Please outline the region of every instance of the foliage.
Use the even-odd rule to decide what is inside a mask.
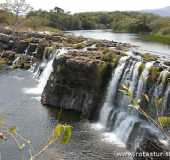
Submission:
[[[155,104],[155,109],[157,110],[157,114],[155,118],[153,119],[151,115],[150,115],[146,112],[144,111],[142,106],[141,105],[141,101],[140,99],[136,99],[134,98],[132,93],[129,87],[125,85],[122,85],[120,89],[118,90],[121,92],[129,98],[130,104],[129,106],[134,108],[135,109],[140,113],[148,120],[152,123],[158,128],[160,129],[165,136],[168,136],[165,131],[163,127],[170,125],[170,117],[166,116],[161,116],[158,114],[158,110],[160,107],[163,101],[163,98],[161,97],[156,98],[154,104],[155,102],[154,106]],[[148,95],[145,93],[143,93],[143,96],[148,103],[149,103],[150,100]]]
[[[1,9],[6,11],[10,11],[8,12],[15,14],[17,18],[21,15],[24,15],[28,13],[32,8],[29,4],[27,4],[25,0],[6,0],[5,3],[1,3],[0,6]]]
[[[32,142],[20,134],[17,127],[16,126],[8,127],[6,125],[3,119],[1,117],[0,120],[0,140],[5,140],[9,138],[10,137],[13,139],[16,144],[16,145],[19,150],[28,149],[29,153],[29,160],[35,160],[44,152],[49,148],[49,146],[53,144],[57,141],[58,141],[62,144],[68,144],[71,138],[72,134],[72,126],[66,124],[62,124],[58,123],[55,127],[52,134],[49,138],[48,142],[42,147],[38,153],[33,153],[32,146]],[[58,122],[61,117],[61,112],[63,111],[60,111],[58,117]]]
[[[152,41],[156,41],[161,43],[170,44],[170,36],[165,35],[167,36],[163,35],[155,34],[150,34],[148,35],[142,35],[141,38],[145,40]]]
[[[4,10],[0,10],[0,24],[9,25],[13,24],[14,20],[14,15],[13,14],[8,12]]]
[[[160,74],[161,70],[161,68],[156,66],[152,66],[154,67],[151,67],[150,72],[148,79],[152,82],[155,82],[158,78]]]
[[[140,74],[141,76],[141,74],[143,71],[145,67],[144,63],[141,63],[141,64],[138,69],[139,76]]]
[[[149,61],[156,61],[157,60],[157,56],[153,55],[149,53],[146,53],[142,55],[143,59],[148,62]]]
[[[170,125],[170,117],[161,116],[159,117],[158,118],[159,123],[163,126],[167,126]]]
[[[154,40],[159,41],[165,43],[169,43],[170,31],[170,17],[162,17],[148,13],[134,12],[122,12],[118,11],[112,12],[86,12],[82,13],[70,14],[69,12],[65,12],[62,8],[56,7],[50,11],[40,10],[36,10],[28,12],[31,8],[26,2],[25,0],[6,0],[6,3],[2,4],[1,7],[5,12],[9,11],[8,14],[12,14],[17,16],[20,21],[24,21],[26,26],[36,30],[44,26],[52,28],[57,28],[61,30],[76,30],[85,29],[83,30],[92,29],[111,29],[115,32],[120,32],[143,33],[150,33],[142,37],[142,38],[150,40]],[[9,16],[4,15],[4,12],[0,19],[0,23],[8,24]],[[19,9],[17,12],[15,5],[18,1]],[[22,16],[28,13],[24,19]]]

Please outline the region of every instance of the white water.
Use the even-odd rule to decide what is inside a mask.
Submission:
[[[132,80],[130,86],[130,88],[129,88],[133,95],[135,94],[135,90],[138,80],[138,78],[139,68],[142,63],[143,62],[137,62],[134,67],[133,75]]]
[[[53,57],[47,62],[46,61],[48,60],[44,59],[43,62],[39,65],[41,66],[37,68],[36,72],[33,74],[33,78],[37,78],[40,72],[40,67],[43,68],[44,68],[44,69],[40,76],[38,81],[38,85],[34,88],[25,88],[23,89],[24,93],[29,94],[41,95],[46,85],[50,75],[53,71],[53,63],[54,59],[59,57],[66,53],[67,53],[67,49],[63,48],[56,50],[56,53],[52,54]],[[39,97],[38,98],[39,100]]]
[[[147,62],[143,71],[140,77],[138,84],[136,98],[139,99],[141,98],[142,92],[145,85],[147,79],[149,75],[149,71],[151,67],[152,67],[154,62]]]
[[[126,119],[122,120],[118,127],[114,130],[114,133],[120,138],[122,142],[126,144],[131,133],[134,127],[135,122],[139,121],[138,120],[137,118],[132,116],[126,115],[124,118]]]
[[[49,78],[49,77],[53,70],[53,66],[52,66],[55,56],[47,63],[47,64],[45,68],[40,77],[38,85],[34,88],[25,88],[24,91],[26,94],[34,94],[41,95],[46,84]]]
[[[139,68],[142,63],[140,62],[132,63],[130,67],[131,68],[125,68],[128,57],[123,57],[119,62],[118,66],[115,70],[112,76],[112,78],[108,87],[106,99],[102,108],[100,112],[99,123],[95,125],[97,129],[106,129],[108,124],[108,121],[111,122],[111,126],[108,127],[112,127],[114,128],[109,132],[104,132],[103,137],[104,135],[103,140],[117,144],[118,146],[125,147],[132,132],[134,128],[135,123],[141,121],[135,115],[133,116],[129,115],[126,111],[121,110],[121,108],[119,112],[116,108],[115,113],[111,113],[114,108],[114,104],[113,104],[115,96],[117,91],[117,87],[119,86],[121,76],[124,74],[124,76],[128,75],[128,71],[132,76],[132,78],[130,84],[130,89],[133,93],[134,92],[136,87],[137,87],[138,78],[138,72]],[[153,65],[153,62],[149,63],[147,63],[144,70],[142,74],[142,76],[146,77],[148,76],[150,67]],[[139,87],[137,92],[142,91],[143,87],[143,83],[140,82]],[[140,80],[142,81],[143,80],[140,76]]]
[[[107,120],[110,112],[113,108],[113,102],[112,102],[117,90],[117,87],[121,76],[126,63],[126,60],[130,57],[122,57],[119,62],[118,67],[114,70],[116,71],[112,74],[112,78],[107,90],[107,94],[106,99],[102,108],[100,112],[99,123],[105,127],[106,127],[107,123]]]

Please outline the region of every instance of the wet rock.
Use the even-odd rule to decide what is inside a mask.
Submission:
[[[37,58],[40,60],[42,60],[43,56],[43,55],[45,48],[49,46],[49,42],[45,39],[41,39],[41,42],[40,40],[39,44],[37,48],[37,52],[35,56]]]
[[[168,147],[161,143],[155,135],[147,133],[148,134],[145,134],[143,138],[137,147],[136,147],[134,160],[170,160],[170,151]]]
[[[73,52],[54,60],[53,67],[54,71],[51,74],[43,93],[42,96],[41,103],[47,105],[51,105],[57,107],[62,107],[63,109],[74,110],[82,113],[82,114],[90,119],[95,110],[97,110],[101,104],[104,92],[109,79],[111,75],[111,68],[110,64],[103,61],[95,58],[91,58],[92,54],[94,57],[93,53],[81,53]]]
[[[19,41],[15,43],[14,50],[18,53],[25,53],[25,51],[27,48],[29,44],[29,42],[22,40],[23,41]]]
[[[14,62],[13,63],[13,68],[17,68],[26,69],[26,70],[30,68],[31,67],[31,63],[30,60],[31,62],[31,57],[24,55],[17,55],[16,61]]]
[[[35,52],[38,45],[34,43],[30,43],[28,47],[26,52],[28,52],[26,54],[30,55],[34,54],[32,53]]]
[[[15,52],[8,50],[10,51],[4,51],[0,53],[0,57],[1,59],[5,59],[6,63],[9,65],[11,65],[15,58],[15,54],[17,54]]]

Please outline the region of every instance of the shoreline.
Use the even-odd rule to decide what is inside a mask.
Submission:
[[[154,42],[158,42],[162,44],[170,45],[170,36],[163,36],[155,34],[143,35],[141,34],[139,35],[142,40]]]

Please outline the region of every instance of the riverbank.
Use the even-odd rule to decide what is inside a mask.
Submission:
[[[170,36],[163,36],[155,34],[149,34],[147,35],[143,34],[145,35],[140,35],[141,39],[143,40],[156,42],[160,42],[161,43],[170,45]]]

